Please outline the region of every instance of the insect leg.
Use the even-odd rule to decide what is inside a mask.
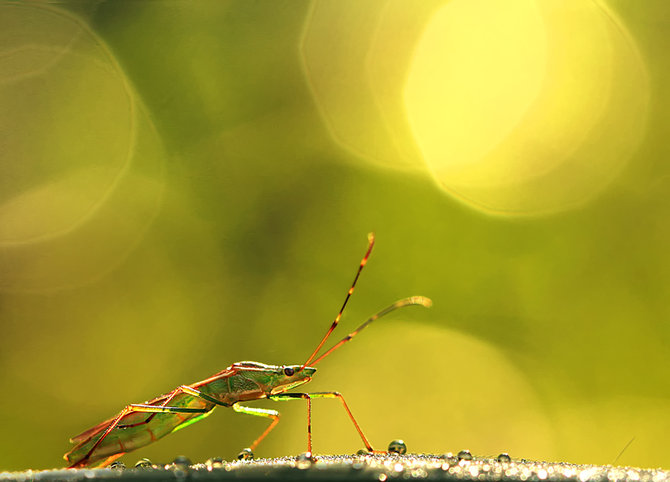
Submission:
[[[95,443],[92,447],[80,461],[79,461],[70,467],[73,468],[80,466],[85,466],[85,462],[88,460],[95,450],[102,442],[118,425],[121,419],[127,415],[134,412],[174,413],[205,413],[211,411],[211,408],[207,409],[190,408],[182,407],[169,407],[138,404],[131,404],[124,408],[115,419],[111,422],[102,435]],[[135,426],[139,424],[134,424],[130,426]],[[139,423],[148,423],[146,421]]]
[[[125,425],[119,425],[120,428],[127,428],[134,427],[148,423],[154,418],[157,413],[161,413],[170,412],[170,410],[159,410],[159,407],[168,407],[169,402],[179,393],[185,393],[212,403],[218,405],[223,405],[220,401],[210,396],[188,386],[182,385],[171,392],[162,404],[157,406],[153,405],[137,404],[133,404],[134,407],[153,407],[157,410],[135,410],[139,412],[142,411],[151,412],[151,414],[143,421]],[[171,411],[174,413],[186,413],[187,411],[182,410],[182,412],[176,411]],[[205,410],[205,412],[189,412],[192,413],[204,413],[210,410]]]
[[[123,428],[135,427],[141,425],[149,423],[154,416],[158,413],[199,413],[204,414],[210,412],[213,407],[205,408],[196,408],[167,406],[167,403],[173,399],[178,393],[186,393],[193,396],[218,405],[224,405],[214,398],[188,386],[181,386],[173,391],[161,405],[136,404],[132,404],[125,407],[106,429],[103,434],[95,443],[82,460],[74,465],[81,465],[82,462],[88,460],[91,455],[102,442],[116,427]],[[151,414],[143,421],[132,424],[122,425],[118,423],[127,415],[134,412],[146,412]]]
[[[268,409],[254,408],[240,405],[236,403],[231,406],[236,412],[251,415],[259,416],[272,419],[272,421],[265,431],[251,444],[250,448],[253,452],[255,448],[269,433],[279,422],[280,415],[278,411]]]
[[[311,453],[312,451],[312,440],[311,417],[311,398],[310,394],[304,393],[285,393],[283,394],[272,395],[268,398],[275,401],[286,401],[290,400],[303,399],[307,401],[308,419],[308,425],[307,429],[308,433],[308,446],[307,451]]]
[[[309,426],[308,430],[309,444],[311,450],[311,398],[336,398],[340,399],[347,414],[351,420],[366,448],[370,452],[386,453],[384,452],[375,451],[363,433],[359,425],[355,419],[344,398],[339,392],[330,392],[298,393],[288,393],[273,395],[267,398],[277,401],[284,401],[298,399],[304,399],[308,400],[308,422]]]

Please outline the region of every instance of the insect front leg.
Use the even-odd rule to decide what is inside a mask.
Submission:
[[[308,445],[307,452],[312,453],[312,440],[311,417],[311,398],[310,394],[304,393],[283,393],[285,394],[272,395],[268,398],[275,401],[286,401],[290,400],[303,399],[307,401],[308,421],[307,431],[308,433]]]
[[[367,450],[370,452],[378,452],[380,451],[375,451],[363,433],[359,425],[355,419],[344,398],[339,392],[332,391],[330,392],[298,393],[288,393],[273,395],[267,398],[276,401],[284,401],[300,399],[307,400],[308,410],[308,451],[311,452],[312,443],[311,442],[311,398],[337,398],[341,401],[346,412],[356,429]]]
[[[250,415],[259,416],[272,419],[272,421],[265,431],[251,444],[250,449],[253,451],[256,447],[269,433],[279,422],[280,415],[278,411],[269,409],[254,408],[240,405],[239,403],[236,403],[231,406],[236,412]]]

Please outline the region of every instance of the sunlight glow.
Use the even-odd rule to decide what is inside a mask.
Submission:
[[[649,92],[644,66],[630,38],[612,14],[597,4],[578,1],[518,2],[511,4],[497,0],[453,0],[437,11],[427,26],[416,48],[405,90],[407,114],[417,143],[437,181],[447,192],[473,207],[491,213],[510,215],[533,215],[564,210],[587,201],[600,192],[617,176],[631,156],[640,139],[646,116]]]

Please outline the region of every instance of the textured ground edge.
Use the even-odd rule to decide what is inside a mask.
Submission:
[[[0,472],[0,481],[49,481],[128,480],[148,481],[159,480],[227,480],[240,479],[248,481],[273,479],[278,480],[366,480],[382,482],[393,480],[410,480],[517,481],[527,482],[556,481],[594,482],[670,482],[670,471],[659,469],[645,469],[630,467],[583,465],[532,461],[521,459],[474,457],[467,455],[463,458],[452,454],[437,455],[419,454],[398,455],[394,454],[372,455],[318,456],[313,459],[304,456],[227,462],[219,459],[211,459],[204,464],[175,463],[162,466],[154,465],[143,468],[125,468],[69,470],[64,469],[40,471]]]

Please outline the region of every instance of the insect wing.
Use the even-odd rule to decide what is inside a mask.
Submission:
[[[118,416],[118,413],[117,415],[94,426],[71,438],[70,441],[72,443],[79,443],[93,436],[106,429]],[[168,395],[162,395],[149,401],[145,402],[145,404],[155,405],[159,405],[168,398]]]
[[[204,413],[157,413],[134,411],[122,413],[83,432],[72,439],[77,445],[65,455],[65,459],[72,464],[79,464],[83,466],[95,465],[98,460],[129,451],[145,446],[174,431],[203,417]],[[211,410],[212,406],[209,402],[185,393],[181,392],[173,396],[163,395],[147,402],[142,405],[164,406],[167,401],[170,407]],[[118,422],[102,441],[98,442],[105,432],[119,418]]]

